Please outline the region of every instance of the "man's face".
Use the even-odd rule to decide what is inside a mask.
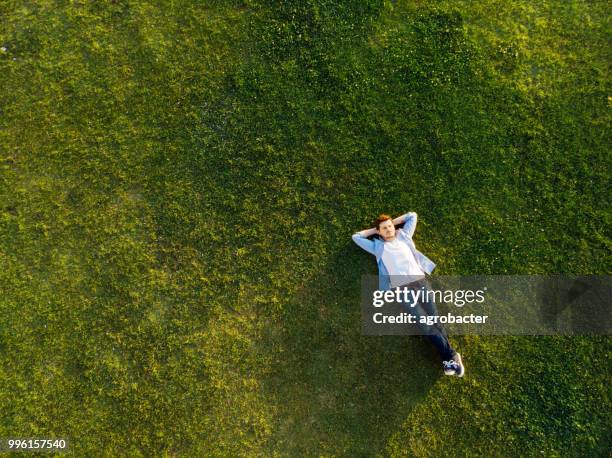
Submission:
[[[383,238],[385,240],[392,240],[395,236],[396,231],[393,223],[392,220],[386,220],[379,225],[378,232]]]

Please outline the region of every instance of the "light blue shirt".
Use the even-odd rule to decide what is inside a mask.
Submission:
[[[404,227],[396,231],[396,238],[408,245],[423,272],[430,274],[437,265],[417,249],[412,239],[416,226],[417,220],[417,214],[411,211],[406,218]],[[391,289],[389,274],[382,260],[382,256],[385,242],[381,239],[375,238],[372,241],[358,232],[352,235],[353,241],[363,249],[371,254],[375,255],[378,267],[379,275],[379,290],[386,290]]]

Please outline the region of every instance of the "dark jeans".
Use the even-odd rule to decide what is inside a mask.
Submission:
[[[411,303],[411,299],[407,302],[403,304],[409,313],[417,316],[419,321],[421,316],[425,316],[438,315],[437,308],[433,298],[427,299],[427,291],[431,290],[430,280],[426,277],[421,279],[400,287],[401,289],[406,288],[415,290],[415,295],[419,289],[423,291],[414,307],[410,307]],[[438,323],[432,325],[422,324],[421,329],[426,338],[435,346],[442,360],[447,361],[453,359],[456,353],[449,342],[447,333],[442,324]]]

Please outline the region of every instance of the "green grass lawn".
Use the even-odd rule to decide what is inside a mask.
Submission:
[[[610,456],[609,361],[612,346],[609,336],[458,336],[450,339],[465,359],[466,378],[444,377],[434,348],[419,337],[361,336],[360,275],[377,273],[374,259],[351,242],[351,233],[366,228],[378,213],[419,213],[415,242],[438,265],[433,274],[607,274],[611,271],[609,122],[612,91],[609,79],[610,16],[607,2],[531,0],[265,1],[6,1],[0,10],[0,437],[67,437],[73,456]]]

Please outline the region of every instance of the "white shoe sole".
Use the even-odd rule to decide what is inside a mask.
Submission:
[[[459,365],[460,364],[463,370],[461,374],[455,374],[459,377],[463,377],[465,374],[465,366],[462,361],[461,355],[458,352],[457,354],[460,361]]]

